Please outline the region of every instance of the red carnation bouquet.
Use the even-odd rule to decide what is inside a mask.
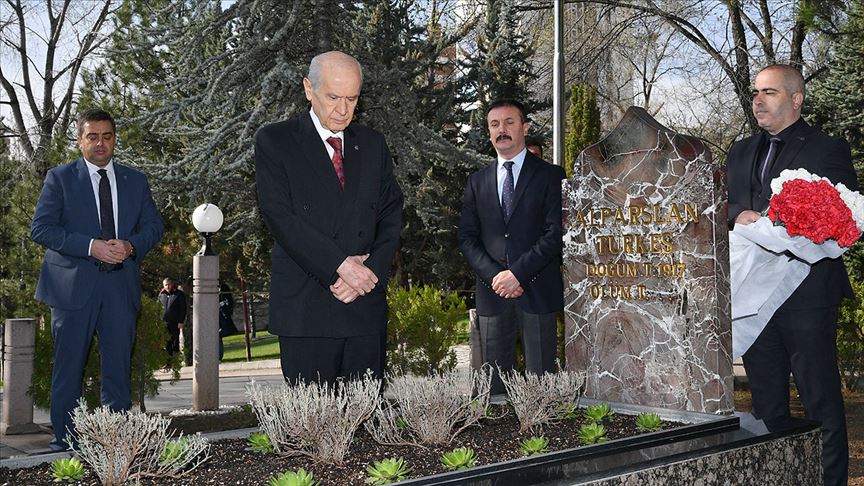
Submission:
[[[834,187],[828,179],[813,175],[803,169],[783,171],[779,177],[773,180],[771,185],[773,193],[767,215],[774,224],[785,226],[789,236],[803,236],[820,245],[827,240],[834,240],[842,247],[848,247],[857,241],[864,226],[864,220],[857,224],[853,212],[853,208],[860,212],[864,207],[861,203],[861,195],[856,192],[848,190],[842,183]]]
[[[807,276],[812,265],[826,258],[839,258],[858,238],[864,228],[864,197],[840,183],[834,185],[829,180],[802,169],[784,171],[771,182],[772,194],[767,215],[750,224],[736,225],[729,235],[730,251],[730,280],[732,320],[733,358],[743,355],[760,334],[777,309],[790,297]]]

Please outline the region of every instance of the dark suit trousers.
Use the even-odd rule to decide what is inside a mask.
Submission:
[[[295,383],[298,378],[305,382],[323,382],[334,384],[338,378],[353,379],[361,378],[367,370],[372,370],[374,378],[381,379],[383,375],[383,351],[380,346],[385,342],[379,333],[374,335],[339,338],[311,337],[279,337],[281,363],[283,375],[288,383]]]
[[[128,410],[131,405],[130,383],[131,357],[135,337],[137,312],[125,292],[126,284],[120,272],[98,273],[96,288],[90,300],[83,309],[71,310],[52,308],[51,319],[54,348],[54,363],[52,377],[50,414],[55,437],[51,445],[65,447],[67,430],[74,430],[70,415],[81,395],[83,373],[94,332],[98,335],[98,349],[101,361],[101,403],[114,411]]]
[[[496,368],[504,372],[513,370],[515,363],[516,337],[519,332],[522,338],[526,372],[541,374],[554,371],[557,349],[557,313],[541,314],[532,314],[524,312],[515,299],[511,299],[503,313],[495,316],[478,316],[481,349],[485,363],[489,364],[494,368],[490,393],[494,395],[505,393],[505,388]]]
[[[761,334],[743,357],[743,361],[752,392],[754,416],[761,419],[789,416],[789,372],[793,375],[807,418],[821,422],[823,450],[822,457],[825,485],[847,485],[848,467],[848,446],[844,407],[836,353],[837,307],[814,309],[778,310]]]

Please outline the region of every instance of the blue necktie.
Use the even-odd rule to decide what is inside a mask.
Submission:
[[[104,169],[99,169],[98,172],[100,176],[99,189],[100,214],[101,232],[101,239],[106,240],[110,240],[116,238],[115,229],[115,225],[113,211],[113,206],[110,182],[107,176],[107,171]]]
[[[770,172],[770,168],[776,158],[779,151],[778,145],[782,140],[777,137],[772,137],[769,139],[770,143],[769,149],[762,167],[760,174],[760,181],[764,186],[766,175]]]
[[[514,192],[514,179],[512,169],[514,162],[512,161],[505,161],[503,165],[507,171],[504,181],[502,193],[502,206],[505,224],[509,223],[509,220],[512,213]]]

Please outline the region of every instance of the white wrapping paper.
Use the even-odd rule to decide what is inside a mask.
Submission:
[[[790,237],[784,227],[774,225],[766,216],[749,225],[736,225],[730,236],[730,275],[732,310],[733,359],[743,355],[759,335],[775,312],[788,298],[808,275],[811,265],[825,258],[837,258],[846,250],[832,240],[817,244],[802,236]]]

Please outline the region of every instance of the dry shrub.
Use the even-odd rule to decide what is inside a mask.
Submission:
[[[167,461],[161,459],[169,439],[167,431],[171,419],[158,415],[148,415],[137,412],[113,412],[106,407],[100,407],[92,412],[88,412],[83,398],[72,412],[72,420],[75,425],[80,457],[91,466],[102,484],[108,486],[120,485],[147,477],[156,478],[178,478],[193,470],[209,458],[210,444],[200,435],[181,437],[185,443],[184,452]],[[72,444],[72,436],[66,439]]]
[[[371,373],[367,373],[363,379],[339,383],[335,386],[317,383],[283,384],[275,387],[259,385],[253,381],[246,389],[253,410],[259,421],[261,430],[269,436],[275,452],[285,455],[306,455],[317,461],[333,464],[342,464],[357,428],[372,415],[379,403],[380,380],[373,379]]]
[[[448,444],[460,433],[468,427],[478,423],[485,415],[488,404],[491,375],[487,368],[479,372],[472,372],[467,383],[463,374],[456,370],[428,376],[390,376],[388,390],[394,397],[393,403],[383,400],[375,412],[374,418],[365,424],[367,430],[378,443],[389,445],[423,445]]]
[[[542,375],[527,373],[523,375],[515,371],[511,372],[501,373],[501,377],[507,391],[509,400],[520,423],[520,432],[541,432],[543,425],[555,422],[561,418],[562,409],[571,404],[578,406],[586,376],[584,372],[561,370],[556,373],[546,373]]]

